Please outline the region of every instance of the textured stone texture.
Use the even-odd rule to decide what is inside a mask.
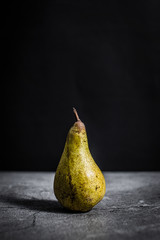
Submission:
[[[0,240],[11,239],[15,240],[24,239],[28,240],[33,239],[55,239],[59,240],[64,239],[74,239],[78,240],[87,239],[108,239],[115,240],[128,239],[143,240],[160,239],[160,173],[152,172],[145,173],[141,172],[129,173],[104,173],[107,184],[107,191],[104,199],[89,212],[85,213],[71,213],[64,210],[55,199],[52,189],[54,173],[38,173],[12,172],[10,173],[0,173]]]

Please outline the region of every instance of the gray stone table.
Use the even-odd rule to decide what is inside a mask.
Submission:
[[[0,240],[8,239],[17,240],[22,239],[26,240],[35,239],[42,240],[55,239],[59,240],[64,239],[77,239],[75,240],[95,239],[99,240],[104,239],[118,240],[125,239],[160,240],[160,173],[156,172],[134,172],[122,173],[124,172],[114,173],[106,172],[104,173],[107,184],[107,191],[103,200],[89,212],[85,213],[71,213],[66,211],[60,206],[55,197],[52,190],[54,173],[34,172],[30,173],[24,172],[0,172]]]

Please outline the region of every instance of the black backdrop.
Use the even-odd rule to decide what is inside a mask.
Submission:
[[[1,153],[4,154],[1,170],[55,170],[60,158],[68,131],[74,122],[72,107],[76,107],[82,120],[86,125],[90,149],[95,160],[102,170],[160,170],[157,165],[160,158],[160,129],[159,125],[160,119],[159,111],[160,103],[160,41],[159,34],[160,26],[158,1],[120,1],[116,0],[108,1],[49,1],[8,1],[3,9],[4,17],[4,24],[5,76],[5,101],[4,128],[5,132],[4,147]]]

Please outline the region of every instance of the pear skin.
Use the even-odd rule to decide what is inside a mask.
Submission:
[[[80,120],[76,110],[74,110],[77,120],[71,128],[68,133],[64,149],[59,163],[55,174],[54,183],[54,192],[56,197],[63,207],[73,211],[84,212],[91,210],[97,203],[101,201],[105,194],[106,188],[105,179],[101,171],[93,159],[89,150],[87,136],[85,126]]]

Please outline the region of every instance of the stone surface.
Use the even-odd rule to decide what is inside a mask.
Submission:
[[[22,172],[21,173],[13,172],[4,173],[0,172],[0,240],[10,239],[17,240],[22,239],[26,240],[35,239],[55,239],[59,240],[64,239],[74,239],[78,240],[87,239],[104,239],[119,240],[124,239],[149,240],[153,239],[160,240],[160,173],[154,172],[114,173],[104,173],[107,184],[107,191],[104,199],[89,212],[85,213],[73,213],[65,211],[56,200],[52,190],[54,174],[52,173],[34,172],[30,173]]]

